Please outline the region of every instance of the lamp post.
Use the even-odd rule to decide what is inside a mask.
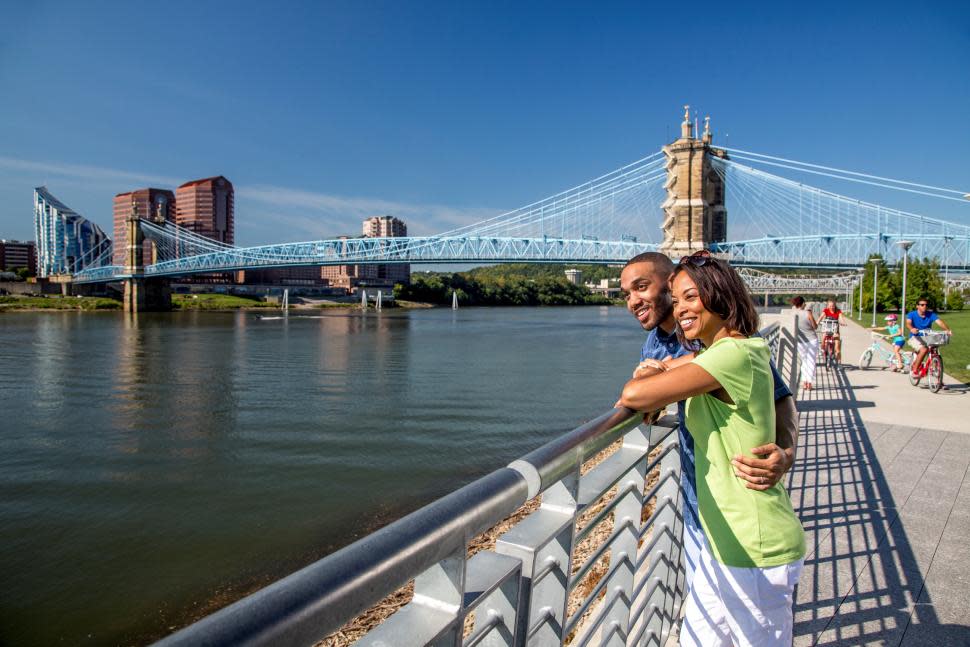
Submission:
[[[878,269],[878,258],[869,259],[873,263],[874,271],[873,300],[872,327],[876,326],[877,291]]]
[[[948,308],[948,293],[949,289],[948,278],[948,267],[949,243],[951,238],[947,236],[944,236],[944,262],[945,266],[944,285],[944,309]]]
[[[907,276],[907,271],[908,251],[914,243],[913,241],[901,240],[895,243],[902,249],[904,254],[903,265],[902,292],[901,313],[901,317],[904,325],[906,314],[906,298]]]
[[[857,316],[858,320],[862,321],[863,311],[863,298],[862,300],[863,292],[863,285],[864,273],[865,269],[863,267],[860,271],[858,286],[859,288],[859,303],[858,307]]]

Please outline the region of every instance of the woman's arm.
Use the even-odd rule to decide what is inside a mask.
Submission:
[[[664,360],[663,363],[668,370],[691,363],[697,354],[692,352],[677,358],[669,358]]]
[[[625,386],[618,404],[637,411],[652,411],[687,398],[720,389],[721,385],[712,375],[695,363],[687,363],[653,376],[630,380]]]
[[[815,319],[813,314],[811,310],[806,310],[807,316],[808,314],[808,319],[810,323],[813,330],[816,329],[818,325]]]

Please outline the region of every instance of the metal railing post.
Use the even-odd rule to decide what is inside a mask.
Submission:
[[[650,449],[649,428],[638,427],[624,435],[623,448],[643,451],[644,459],[637,462],[618,482],[618,491],[627,490],[620,498],[615,508],[613,530],[615,537],[610,549],[609,577],[605,589],[607,593],[604,602],[608,609],[602,628],[603,636],[599,644],[605,647],[625,647],[631,620],[631,610],[640,532],[642,527],[643,497],[646,478],[647,457]]]
[[[631,630],[632,644],[659,647],[664,644],[679,613],[682,602],[686,571],[683,565],[683,524],[681,512],[680,479],[680,461],[678,452],[674,450],[678,440],[676,434],[670,433],[662,442],[664,454],[660,462],[659,479],[657,487],[652,533],[645,541],[638,561],[643,580],[638,583],[638,588],[643,594],[637,596],[634,625]],[[663,432],[663,429],[653,429],[652,433]]]
[[[522,572],[515,644],[542,647],[562,645],[571,565],[579,476],[579,456],[569,473],[543,493],[541,506],[538,510],[502,536],[496,543],[496,552],[522,560]]]
[[[662,460],[660,466],[660,475],[668,478],[658,493],[658,502],[662,501],[667,505],[658,516],[657,523],[660,528],[670,528],[671,533],[666,540],[669,547],[669,571],[666,581],[664,604],[664,612],[660,629],[658,646],[665,642],[680,612],[686,587],[686,567],[684,563],[683,528],[680,454],[676,451],[669,451]],[[671,434],[662,442],[665,449],[679,443],[678,435]]]

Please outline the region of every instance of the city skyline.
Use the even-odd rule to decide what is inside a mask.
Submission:
[[[624,6],[600,16],[583,11],[435,6],[416,8],[332,4],[269,10],[244,5],[229,13],[210,6],[200,12],[220,16],[224,29],[213,34],[203,19],[179,32],[177,49],[163,30],[133,33],[134,24],[175,24],[188,7],[175,4],[160,10],[122,5],[87,8],[58,2],[10,8],[11,20],[0,29],[5,55],[0,64],[0,81],[10,99],[0,106],[0,236],[18,239],[31,237],[29,191],[42,184],[109,232],[112,195],[148,185],[175,191],[185,177],[227,176],[236,186],[237,245],[303,240],[348,234],[366,217],[385,213],[408,221],[412,234],[430,234],[483,219],[569,187],[652,152],[675,138],[683,103],[690,103],[698,119],[711,114],[716,143],[908,180],[968,189],[961,152],[970,141],[958,118],[970,109],[970,86],[961,68],[970,53],[966,7],[955,3],[923,8],[903,4],[839,7],[839,21],[821,6],[809,11],[773,7],[770,12],[699,4],[688,18],[673,9]],[[970,222],[970,208],[960,204],[929,204],[902,193],[888,205],[964,223]],[[835,190],[864,200],[873,197],[863,186],[834,185]],[[45,97],[47,86],[70,98],[70,109]],[[41,43],[25,35],[42,26],[48,37]],[[691,36],[694,29],[721,36],[701,42]],[[827,189],[825,177],[804,179]],[[138,84],[116,83],[120,78],[140,78]]]

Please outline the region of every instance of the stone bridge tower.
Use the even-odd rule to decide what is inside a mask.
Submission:
[[[125,273],[130,276],[123,281],[124,289],[123,303],[125,312],[166,311],[171,309],[171,288],[167,278],[148,278],[144,277],[145,251],[145,238],[141,225],[142,219],[138,212],[138,204],[132,196],[131,211],[125,222],[128,246],[125,252]],[[151,263],[157,262],[157,252],[153,243],[151,249]],[[165,222],[161,215],[156,215],[155,221]]]
[[[726,240],[727,230],[727,213],[725,205],[724,181],[711,164],[711,157],[727,159],[726,151],[713,147],[709,119],[705,117],[705,128],[701,139],[697,139],[689,114],[689,106],[685,106],[684,120],[681,126],[681,137],[663,148],[667,161],[667,198],[662,206],[665,214],[662,227],[664,238],[659,250],[675,260],[683,256]]]

